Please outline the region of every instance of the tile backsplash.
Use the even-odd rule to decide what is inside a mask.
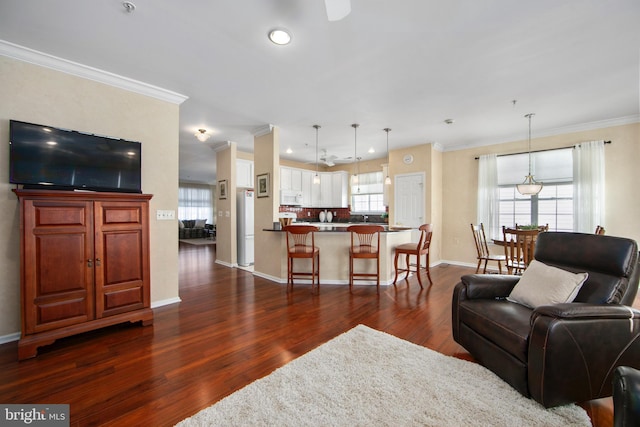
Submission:
[[[365,222],[364,215],[351,213],[349,208],[336,208],[330,209],[314,208],[310,208],[291,206],[280,206],[279,212],[294,212],[297,216],[297,221],[302,221],[315,222],[319,221],[320,212],[331,211],[333,215],[332,222]],[[367,217],[366,222],[377,223],[381,223],[386,222],[381,215],[366,215]]]

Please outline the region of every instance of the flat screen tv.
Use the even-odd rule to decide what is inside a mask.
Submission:
[[[10,172],[9,183],[21,184],[26,188],[41,188],[48,189],[105,191],[141,193],[141,143],[137,142],[89,134],[47,126],[10,120]]]

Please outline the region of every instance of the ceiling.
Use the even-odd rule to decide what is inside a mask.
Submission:
[[[173,91],[189,97],[180,107],[180,180],[215,183],[215,145],[233,140],[241,151],[253,152],[253,132],[270,124],[280,127],[281,158],[315,163],[315,124],[319,124],[319,148],[342,159],[354,156],[354,123],[360,123],[357,133],[357,156],[367,159],[387,156],[385,127],[390,127],[389,144],[391,149],[434,142],[443,151],[527,138],[528,124],[525,113],[536,112],[532,122],[532,137],[639,121],[640,2],[636,0],[541,0],[530,2],[507,0],[351,0],[351,13],[340,21],[328,22],[323,0],[194,0],[187,2],[163,0],[132,0],[137,9],[128,14],[119,0],[65,2],[2,0],[0,7],[0,39],[55,56]],[[293,41],[284,47],[271,44],[266,35],[274,26],[290,29]],[[206,128],[213,136],[204,144],[193,137],[198,128]]]

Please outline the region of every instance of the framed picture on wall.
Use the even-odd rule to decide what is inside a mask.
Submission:
[[[261,198],[262,197],[267,197],[270,195],[269,190],[270,185],[269,178],[269,173],[267,173],[263,174],[257,175],[257,197]]]
[[[227,199],[227,180],[220,180],[219,182],[218,180],[218,185],[219,199]]]

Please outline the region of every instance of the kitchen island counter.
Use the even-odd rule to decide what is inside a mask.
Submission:
[[[355,224],[337,223],[308,223],[305,225],[317,225],[320,229],[315,235],[315,244],[320,250],[320,284],[334,284],[349,285],[349,257],[350,235],[346,227]],[[403,227],[385,226],[385,231],[381,232],[380,241],[380,285],[388,285],[392,283],[395,273],[393,262],[395,247],[401,244],[412,242],[412,228]],[[264,277],[286,284],[287,270],[287,259],[286,234],[283,230],[263,229],[279,241],[280,253],[280,277]],[[354,268],[358,272],[375,272],[375,260],[356,260]],[[310,269],[310,260],[295,259],[296,270]],[[355,285],[375,285],[375,280],[369,281],[356,281]],[[295,279],[293,285],[302,284],[309,284],[311,280]],[[402,263],[401,269],[405,265],[403,256]],[[360,223],[364,225],[373,225],[370,223]],[[262,275],[257,272],[253,274]]]

